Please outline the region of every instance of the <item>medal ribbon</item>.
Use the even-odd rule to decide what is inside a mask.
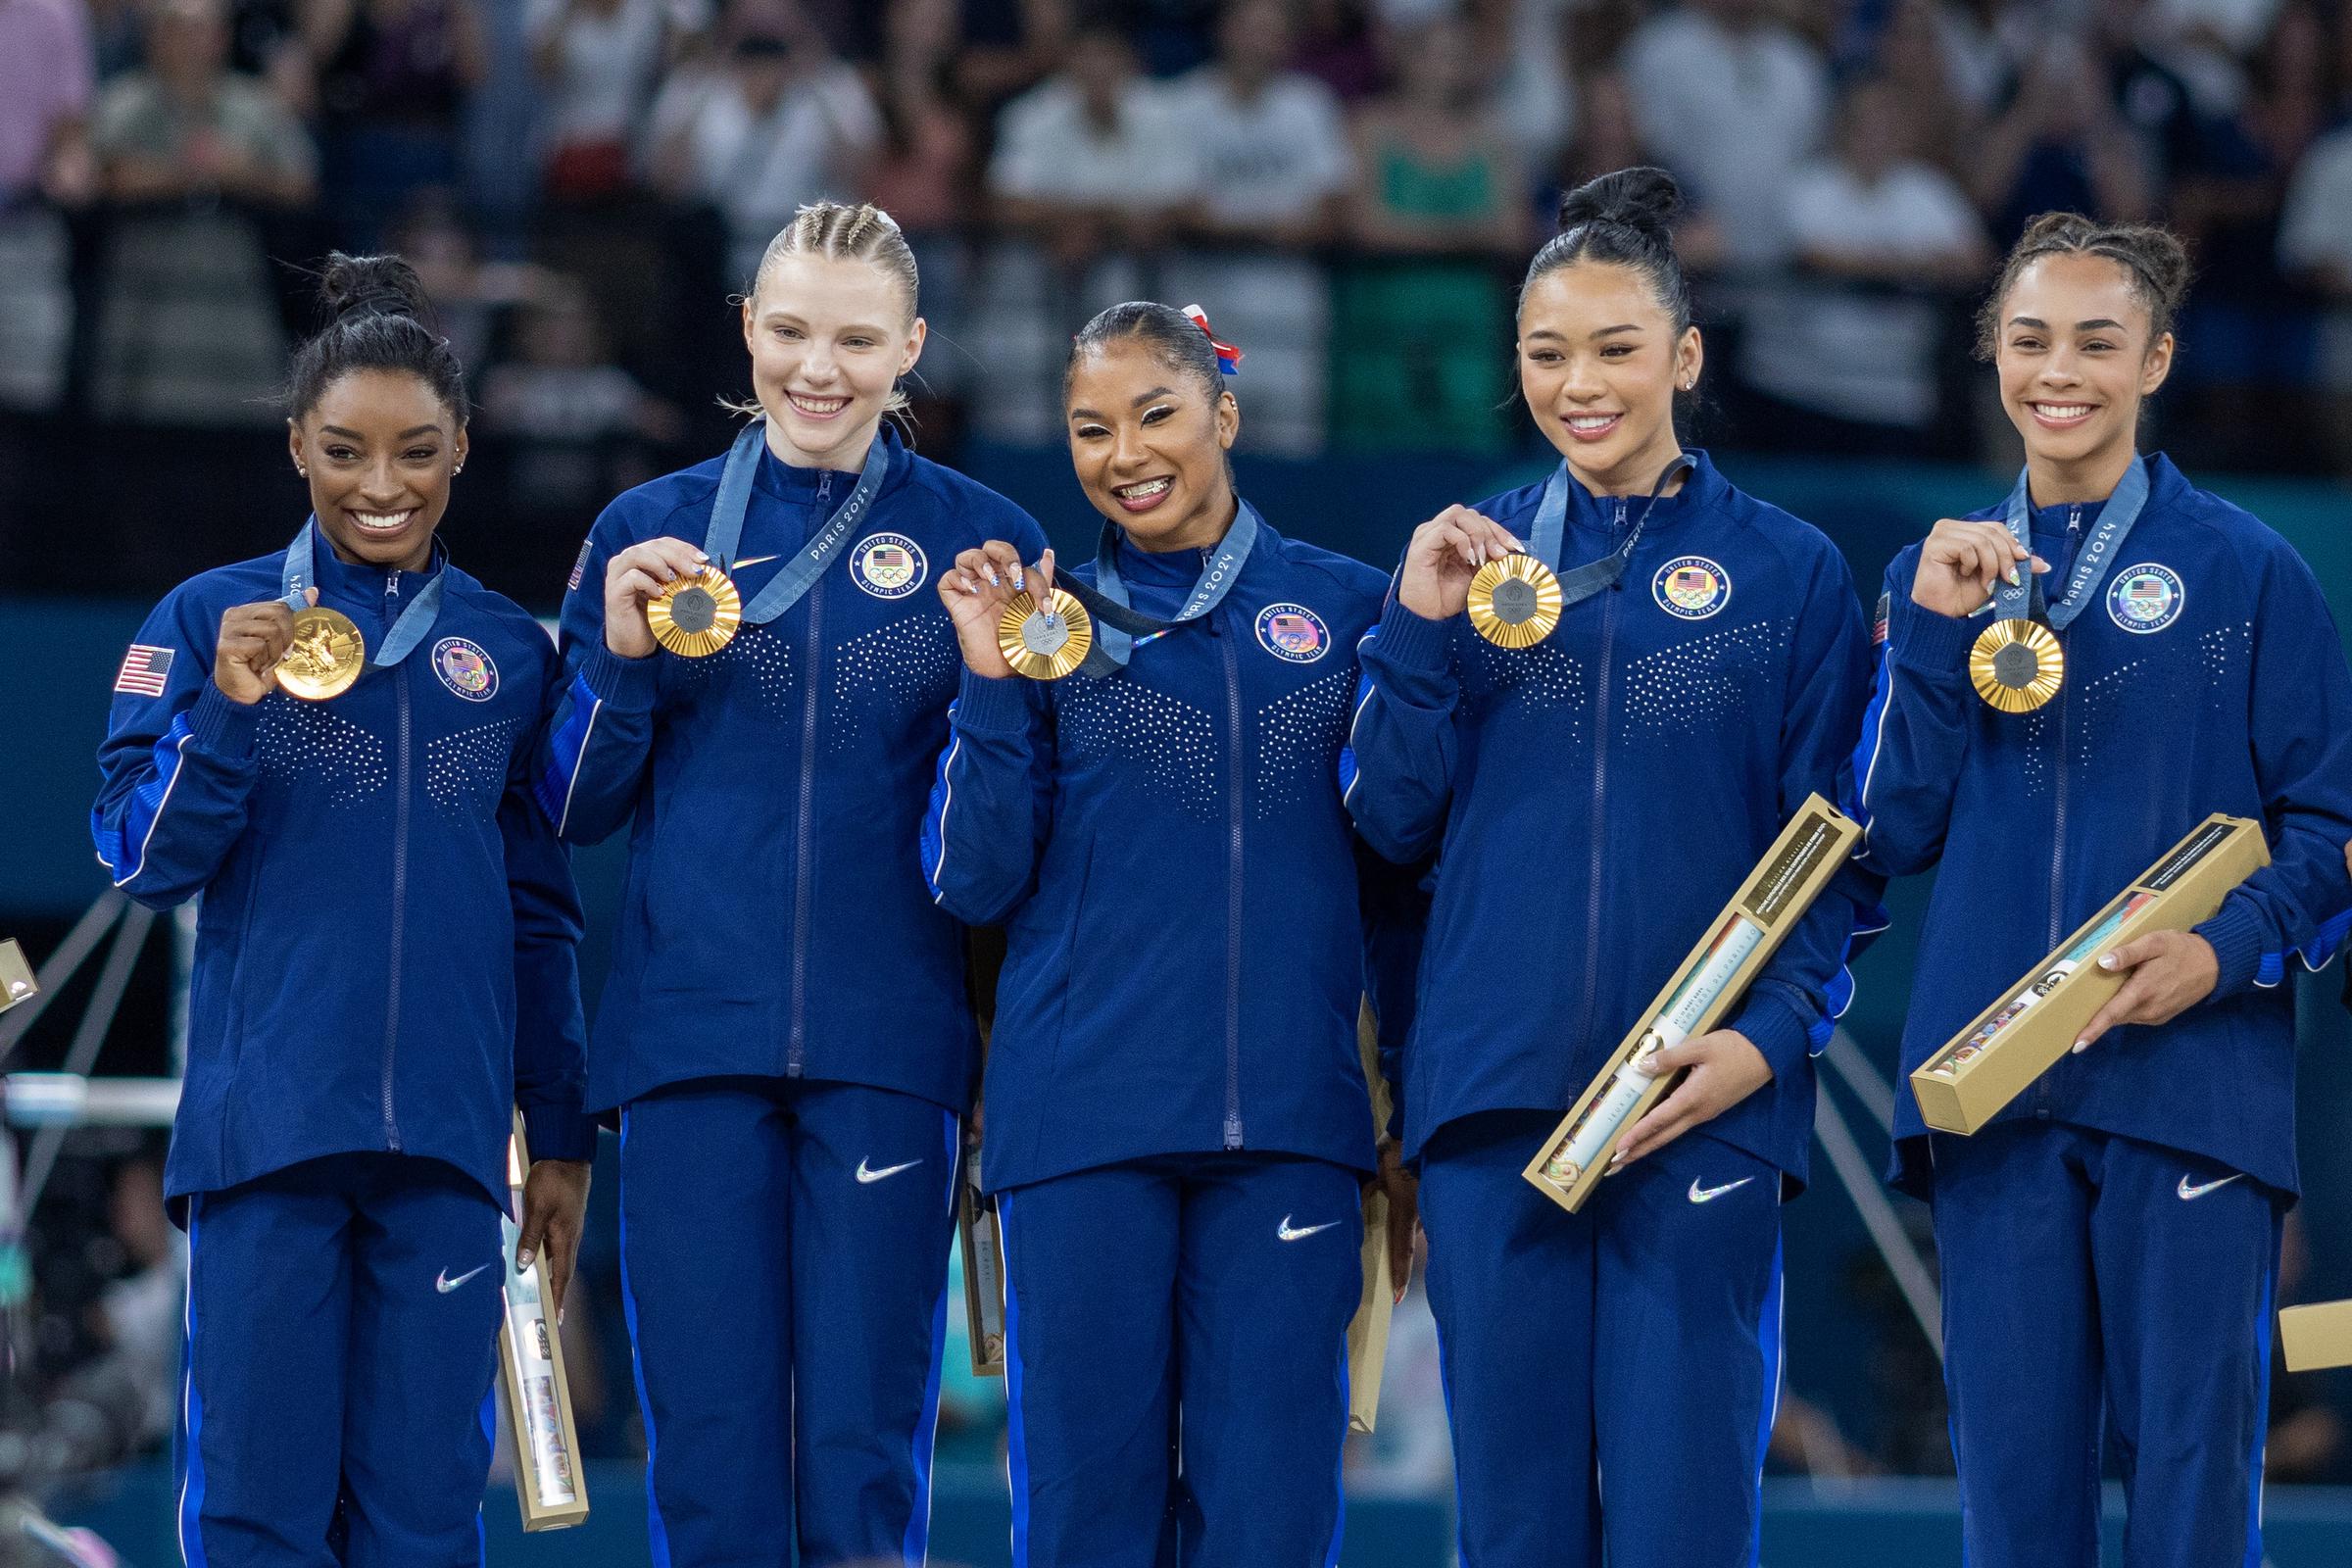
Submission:
[[[784,614],[807,594],[866,513],[887,474],[890,460],[888,444],[878,429],[869,447],[858,483],[811,538],[744,608],[740,618],[744,624],[764,624]],[[729,570],[735,559],[764,440],[764,419],[754,419],[736,438],[725,461],[705,540],[704,551],[721,571]]]
[[[436,572],[397,618],[369,662],[382,668],[396,665],[423,640],[434,624],[442,598],[445,574]],[[288,549],[281,574],[281,599],[297,613],[307,608],[306,591],[316,586],[314,550],[317,522],[313,514]],[[437,560],[441,554],[437,539],[433,549]]]
[[[1208,560],[1177,617],[1164,619],[1135,611],[1115,561],[1120,531],[1115,523],[1106,520],[1098,546],[1096,581],[1090,585],[1071,577],[1055,584],[1080,602],[1096,622],[1094,646],[1077,671],[1093,677],[1104,676],[1127,666],[1136,639],[1159,635],[1201,619],[1214,611],[1230,591],[1257,539],[1262,521],[1249,502],[1240,501],[1234,521]]]
[[[1547,482],[1527,543],[1529,552],[1556,574],[1561,591],[1563,611],[1617,583],[1626,572],[1649,515],[1668,485],[1695,468],[1695,462],[1687,455],[1680,455],[1663,469],[1622,544],[1610,555],[1561,573],[1558,568],[1563,544],[1571,479],[1564,460]]]
[[[2144,462],[2136,456],[2112,493],[2090,534],[2076,551],[2064,597],[2054,604],[2046,603],[2039,576],[2025,569],[2021,586],[2011,587],[2004,581],[1996,584],[1992,605],[1996,618],[2027,618],[2043,621],[2054,631],[2064,631],[2091,600],[2143,508],[2150,489]],[[2004,522],[2012,537],[2032,551],[2032,506],[2027,476],[2023,471],[2005,504]]]

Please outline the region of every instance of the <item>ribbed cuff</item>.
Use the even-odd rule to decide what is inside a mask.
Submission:
[[[595,1156],[598,1125],[574,1103],[544,1103],[522,1108],[527,1152],[532,1159],[591,1160]]]
[[[2262,926],[2240,899],[2232,897],[2211,918],[2192,928],[2192,933],[2205,939],[2214,951],[2220,971],[2211,998],[2225,998],[2247,990],[2255,981],[2262,956]]]
[[[617,710],[641,712],[652,711],[658,693],[660,653],[637,659],[621,658],[601,643],[591,649],[579,671],[597,697]]]
[[[1778,1077],[1785,1077],[1799,1068],[1809,1054],[1808,1024],[1786,1000],[1769,990],[1752,991],[1731,1020],[1723,1026],[1744,1035],[1762,1054]]]
[[[1892,659],[1908,670],[1934,678],[1957,678],[1965,673],[1967,655],[1985,622],[1981,618],[1952,617],[1927,609],[1906,597],[1896,601],[1889,611],[1889,634]]]
[[[209,681],[188,713],[190,737],[199,750],[223,760],[240,761],[250,760],[256,752],[260,703],[246,704],[235,702]]]
[[[956,728],[977,734],[1016,735],[1026,732],[1029,719],[1029,681],[1022,676],[990,677],[978,675],[967,668],[962,675],[954,719]]]
[[[1435,674],[1445,671],[1452,628],[1451,621],[1423,618],[1396,601],[1387,605],[1370,647],[1379,651],[1391,663]]]

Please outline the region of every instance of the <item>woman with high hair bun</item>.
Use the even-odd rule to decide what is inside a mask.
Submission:
[[[1880,675],[1854,766],[1865,863],[1888,876],[1938,868],[1911,993],[1901,1066],[1914,1070],[2212,812],[2262,821],[2271,858],[2193,930],[2130,935],[2097,961],[2126,978],[2066,1055],[1987,1125],[1966,1138],[1927,1130],[1906,1080],[1896,1107],[1894,1183],[1932,1202],[1944,1285],[1944,1360],[1968,1561],[1978,1568],[2088,1568],[2099,1561],[2101,1446],[2112,1428],[2131,1513],[2123,1559],[2132,1568],[2261,1563],[2260,1496],[2280,1220],[2295,1197],[2291,956],[2319,965],[2352,923],[2352,672],[2314,574],[2284,539],[2136,444],[2142,410],[2168,376],[2189,263],[2178,239],[2162,229],[2055,213],[2034,219],[2009,256],[1980,321],[1979,343],[2025,448],[2025,467],[2005,501],[1935,527],[1889,565],[1880,606]]]
[[[468,448],[464,381],[411,269],[397,258],[334,256],[321,278],[328,323],[295,355],[287,398],[292,465],[307,481],[312,512],[286,550],[190,578],[151,614],[118,671],[92,835],[118,888],[159,909],[201,895],[184,1076],[165,1183],[190,1244],[178,1459],[178,1539],[186,1562],[235,1568],[329,1563],[455,1568],[480,1563],[479,1505],[488,1469],[510,1119],[520,1105],[534,1161],[525,1187],[517,1261],[544,1250],[558,1309],[576,1258],[595,1128],[583,1113],[576,901],[564,853],[530,798],[530,745],[562,678],[552,648],[531,615],[452,564],[438,532]]]
[[[1781,1200],[1803,1181],[1814,1111],[1813,1062],[1849,992],[1842,968],[1860,884],[1827,893],[1798,923],[1721,1027],[1655,1053],[1651,1070],[1685,1076],[1622,1140],[1612,1175],[1571,1215],[1520,1173],[1810,793],[1836,800],[1867,688],[1867,636],[1845,563],[1817,530],[1738,491],[1676,430],[1675,402],[1697,384],[1703,352],[1669,229],[1679,193],[1665,172],[1639,168],[1602,176],[1571,192],[1523,284],[1517,314],[1519,381],[1530,415],[1563,461],[1546,480],[1432,518],[1413,534],[1379,626],[1365,642],[1346,801],[1369,843],[1397,861],[1439,854],[1427,952],[1404,1065],[1405,1157],[1416,1160],[1458,1476],[1461,1561],[1468,1568],[1608,1564],[1619,1568],[1727,1568],[1755,1560],[1760,1473],[1780,1379]],[[1525,553],[1558,574],[1560,609],[1547,634],[1532,615],[1481,632],[1466,613],[1479,567]]]
[[[1242,417],[1203,319],[1140,301],[1106,309],[1076,336],[1065,376],[1068,439],[1081,489],[1106,520],[1095,559],[1068,575],[1001,537],[956,558],[939,590],[956,625],[965,669],[923,837],[926,869],[942,906],[967,919],[1005,923],[1007,949],[987,1073],[984,1182],[997,1198],[1005,1250],[1007,1394],[1015,1568],[1151,1568],[1156,1564],[1305,1568],[1337,1562],[1342,1519],[1339,1474],[1349,1398],[1345,1338],[1361,1291],[1362,1186],[1378,1168],[1401,1201],[1393,1140],[1376,1139],[1356,1034],[1360,997],[1386,977],[1365,938],[1410,920],[1393,877],[1365,879],[1335,779],[1360,639],[1377,615],[1384,582],[1374,569],[1278,534],[1237,491],[1226,460]],[[1090,656],[1050,683],[1017,674],[999,638],[1007,606],[1070,590],[1095,607]],[[1409,1200],[1388,1236],[1393,1263],[1409,1257]]]
[[[647,1437],[655,1560],[685,1565],[766,1563],[819,1565],[924,1559],[952,1227],[978,1052],[960,924],[933,906],[910,826],[920,818],[956,676],[956,638],[933,582],[960,553],[994,537],[1042,553],[1043,533],[1019,507],[913,453],[887,419],[924,345],[915,262],[896,224],[875,207],[806,207],[768,245],[741,311],[757,406],[729,453],[626,492],[605,509],[574,564],[562,622],[569,681],[542,747],[539,800],[566,842],[595,843],[627,824],[631,851],[621,925],[589,1054],[589,1105],[619,1117],[623,1278]]]

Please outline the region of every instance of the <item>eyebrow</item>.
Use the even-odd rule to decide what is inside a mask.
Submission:
[[[1629,332],[1638,332],[1642,330],[1640,323],[1617,323],[1594,331],[1588,335],[1595,340]],[[1527,333],[1528,340],[1546,339],[1554,341],[1567,341],[1567,335],[1551,328],[1539,328]]]
[[[425,434],[438,434],[440,427],[435,423],[426,423],[402,431],[395,439],[404,441]],[[323,425],[322,433],[342,436],[354,440],[364,441],[366,437],[359,432],[333,425]]]
[[[1131,400],[1130,408],[1137,408],[1157,398],[1170,395],[1174,389],[1162,385],[1153,387]],[[1074,408],[1069,411],[1069,418],[1102,418],[1102,415],[1089,408]]]
[[[807,319],[778,307],[762,314],[760,320],[770,324],[781,322],[806,327],[809,325]],[[862,333],[878,336],[887,335],[888,328],[875,324],[852,322],[843,325],[836,330],[842,332]]]
[[[2101,318],[2084,319],[2076,323],[2076,331],[2085,331],[2097,329],[2125,330],[2123,323],[2112,318]],[[2022,316],[2011,318],[2011,324],[2048,331],[2047,323],[2037,318]]]

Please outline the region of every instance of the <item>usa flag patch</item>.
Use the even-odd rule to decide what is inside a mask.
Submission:
[[[169,648],[135,644],[130,646],[121,666],[114,687],[114,691],[161,698],[165,694],[167,677],[176,653]]]

